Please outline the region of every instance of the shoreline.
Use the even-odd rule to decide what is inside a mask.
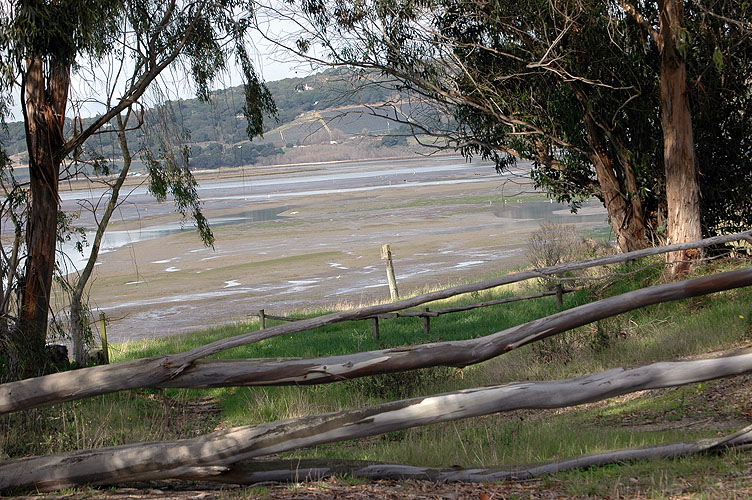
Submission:
[[[544,201],[502,203],[499,195],[503,180],[493,179],[472,184],[453,184],[359,193],[315,195],[288,200],[212,204],[206,215],[232,215],[244,210],[279,210],[278,216],[262,221],[241,221],[215,228],[216,244],[206,249],[191,230],[126,245],[100,256],[90,291],[91,304],[95,317],[101,310],[112,320],[107,332],[112,342],[182,333],[216,324],[237,322],[262,308],[279,315],[294,310],[311,310],[344,303],[355,305],[388,298],[389,292],[380,249],[382,244],[391,243],[398,284],[403,295],[498,273],[527,263],[523,253],[527,238],[544,219],[570,221],[584,231],[605,225],[606,218],[596,205],[590,215],[553,214],[562,208]],[[171,215],[162,215],[155,219],[127,222],[140,225],[170,220]]]

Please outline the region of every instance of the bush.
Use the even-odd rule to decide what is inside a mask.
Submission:
[[[577,233],[574,225],[570,225],[554,223],[543,223],[539,229],[530,236],[527,246],[531,262],[534,267],[547,267],[576,260],[584,252],[584,241]]]
[[[449,367],[440,366],[402,372],[387,373],[354,379],[348,382],[353,390],[367,397],[382,400],[398,400],[418,396],[421,392],[430,390],[431,386],[437,384],[442,384],[456,376],[457,370]]]

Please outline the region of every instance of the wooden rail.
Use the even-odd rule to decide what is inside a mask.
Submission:
[[[679,386],[752,372],[752,353],[721,358],[686,361],[661,362],[635,367],[613,369],[576,378],[538,382],[523,381],[390,402],[374,406],[219,430],[211,434],[178,441],[154,442],[75,451],[50,455],[0,461],[0,492],[5,493],[17,487],[41,491],[87,484],[109,484],[144,480],[169,479],[193,473],[195,478],[210,479],[228,469],[233,462],[267,456],[306,447],[382,434],[388,432],[518,409],[544,409],[569,407],[644,390]],[[737,437],[749,444],[749,428],[745,428]]]
[[[558,408],[583,404],[638,391],[690,384],[752,372],[752,353],[719,358],[659,363],[637,367],[618,368],[570,379],[535,382],[525,381],[390,402],[381,405],[221,430],[208,435],[172,442],[143,443],[2,461],[0,468],[0,493],[19,488],[43,490],[87,484],[191,477],[210,479],[229,470],[234,461],[273,455],[304,447],[370,436],[403,429],[512,410]],[[198,361],[197,355],[258,341],[260,336],[247,334],[178,355],[158,356],[117,364],[49,375],[0,385],[0,413],[62,402],[131,388],[148,387],[210,387],[250,385],[292,385],[334,382],[350,378],[434,366],[467,366],[585,324],[644,306],[752,285],[752,266],[739,270],[654,286],[599,300],[479,338],[312,359],[251,359]],[[372,319],[377,325],[380,313],[398,314],[399,310],[436,300],[437,295],[457,296],[466,285],[424,295],[399,302],[400,307],[373,306],[354,311],[304,319],[269,317],[297,321],[303,329],[356,319]],[[752,429],[748,427],[712,443],[686,446],[679,451],[700,452],[724,447],[748,445],[752,440]],[[523,296],[437,310],[407,311],[401,316],[421,317],[425,320],[443,314],[536,297]],[[508,283],[561,271],[562,265],[547,269],[521,272],[506,278]],[[568,269],[589,267],[593,262],[568,264]],[[278,336],[283,329],[276,327],[263,338]],[[535,296],[562,295],[563,288]],[[483,479],[496,479],[484,472]],[[480,286],[491,288],[488,280]]]
[[[573,292],[578,289],[564,289],[558,286],[556,290],[520,296],[511,297],[454,307],[435,310],[431,311],[427,306],[421,311],[401,311],[379,314],[364,319],[372,319],[373,337],[377,343],[380,339],[380,331],[379,320],[412,317],[423,318],[423,328],[425,335],[430,335],[430,318],[434,318],[441,315],[467,311],[479,308],[551,296],[557,296],[557,302],[561,308],[559,299],[562,294]],[[249,316],[259,317],[260,329],[266,329],[265,319],[271,319],[281,321],[291,322],[300,321],[304,319],[273,315],[267,314],[263,308],[257,312],[249,314]]]
[[[468,348],[458,349],[457,342],[435,344],[350,355],[356,357],[368,357],[368,366],[363,365],[363,360],[344,359],[333,367],[330,359],[321,364],[314,360],[306,360],[300,374],[290,375],[286,370],[296,361],[285,361],[286,365],[273,364],[268,371],[258,375],[259,360],[247,360],[248,367],[240,360],[229,364],[223,359],[221,369],[209,362],[196,362],[215,353],[282,335],[325,326],[340,322],[366,319],[378,314],[401,310],[437,300],[534,278],[623,261],[685,248],[698,248],[752,237],[752,230],[743,233],[562,265],[514,273],[506,276],[473,284],[456,286],[391,303],[334,313],[302,320],[219,340],[185,352],[54,374],[0,385],[0,414],[125,390],[146,387],[216,387],[232,385],[273,385],[323,383],[361,376],[441,365],[464,366],[482,361],[542,338],[601,319],[651,304],[698,296],[723,290],[752,285],[752,268],[662,285],[628,293],[558,313],[552,316],[482,338],[464,341]],[[198,374],[200,380],[188,381]]]
[[[258,328],[262,330],[266,328],[265,320],[268,319],[289,322],[301,321],[305,318],[296,318],[281,316],[267,314],[264,309],[260,309],[258,312],[249,314],[251,317],[255,316],[259,318],[260,327]]]
[[[400,311],[380,314],[371,316],[374,342],[379,342],[380,338],[380,333],[379,320],[406,317],[417,317],[423,319],[423,329],[426,336],[430,335],[430,318],[434,318],[441,315],[467,311],[479,308],[550,296],[556,296],[558,306],[562,307],[561,296],[566,293],[570,293],[578,289],[564,289],[558,285],[556,290],[521,296],[517,296],[454,307],[435,310],[431,311],[427,306],[421,311]]]
[[[171,356],[167,365],[172,370],[162,375],[169,378],[182,371],[198,360],[223,351],[275,337],[313,329],[341,322],[370,318],[378,314],[402,310],[467,293],[489,289],[508,284],[539,278],[555,276],[563,273],[635,260],[640,258],[688,249],[703,248],[743,240],[752,242],[752,230],[739,233],[714,237],[696,241],[646,249],[576,262],[535,269],[526,270],[474,283],[459,285],[431,292],[390,303],[374,305],[351,310],[337,312],[282,325],[276,325],[262,332],[254,331],[223,339]]]

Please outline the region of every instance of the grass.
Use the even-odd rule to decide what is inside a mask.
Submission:
[[[11,457],[55,453],[77,449],[103,447],[143,441],[168,440],[194,436],[211,431],[220,422],[216,412],[205,412],[196,414],[186,400],[176,393],[169,398],[160,391],[150,390],[138,390],[119,393],[32,410],[0,417],[0,450]]]
[[[419,198],[408,202],[398,203],[363,209],[360,208],[348,210],[353,213],[357,212],[390,209],[399,209],[421,207],[437,207],[455,205],[492,205],[496,206],[521,202],[536,201],[548,201],[549,199],[545,193],[523,193],[525,194],[511,195],[501,197],[497,195],[480,196],[476,195],[454,196],[449,196],[433,198]],[[463,210],[452,213],[466,213]]]
[[[671,460],[667,459],[653,460],[649,467],[636,463],[594,468],[582,471],[570,471],[558,475],[556,479],[565,486],[565,491],[572,496],[628,497],[637,496],[659,499],[666,498],[676,498],[684,494],[683,498],[743,498],[734,494],[717,481],[722,477],[738,477],[745,474],[749,458],[747,454],[733,451],[724,456],[723,460],[709,456],[701,456]]]
[[[394,399],[512,381],[567,378],[612,368],[701,355],[708,352],[746,346],[752,341],[752,289],[747,288],[672,303],[655,305],[595,323],[463,369],[441,367],[307,387],[231,388],[204,390],[133,391],[4,417],[0,421],[0,448],[11,457],[148,440],[187,437],[221,427],[256,423],[370,405]],[[752,416],[748,393],[728,401],[715,396],[727,390],[722,381],[619,398],[569,409],[540,411],[519,411],[406,430],[351,442],[331,444],[284,454],[286,458],[337,457],[443,467],[455,464],[466,466],[536,463],[620,448],[710,437],[735,430]],[[316,357],[443,340],[460,340],[484,335],[557,312],[554,297],[502,305],[432,318],[430,337],[424,334],[420,318],[403,318],[381,321],[379,345],[372,338],[370,321],[349,322],[267,340],[219,354],[214,357]],[[719,457],[706,456],[679,460],[660,460],[563,473],[549,479],[573,495],[613,495],[615,491],[636,491],[653,496],[683,487],[699,493],[748,466],[749,456],[739,451]],[[185,335],[127,343],[117,346],[116,361],[182,351],[228,336],[255,330],[258,323],[250,322],[219,327]],[[660,267],[649,267],[629,276],[564,296],[565,308],[661,282]],[[531,292],[535,284],[516,284],[429,304],[434,309]],[[195,413],[188,402],[211,396],[222,413]],[[749,265],[747,261],[724,261],[707,264],[698,273],[706,274]],[[645,262],[621,265],[620,272],[636,271]],[[309,311],[300,316],[315,316],[329,311]]]

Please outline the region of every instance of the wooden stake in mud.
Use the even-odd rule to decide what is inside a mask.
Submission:
[[[104,363],[109,365],[109,355],[107,335],[106,328],[106,317],[104,312],[100,312],[101,332],[101,340],[102,350],[104,358]]]
[[[381,248],[381,256],[382,260],[386,260],[386,266],[387,274],[389,285],[391,300],[399,300],[399,296],[397,286],[393,265],[390,244],[384,244]]]

